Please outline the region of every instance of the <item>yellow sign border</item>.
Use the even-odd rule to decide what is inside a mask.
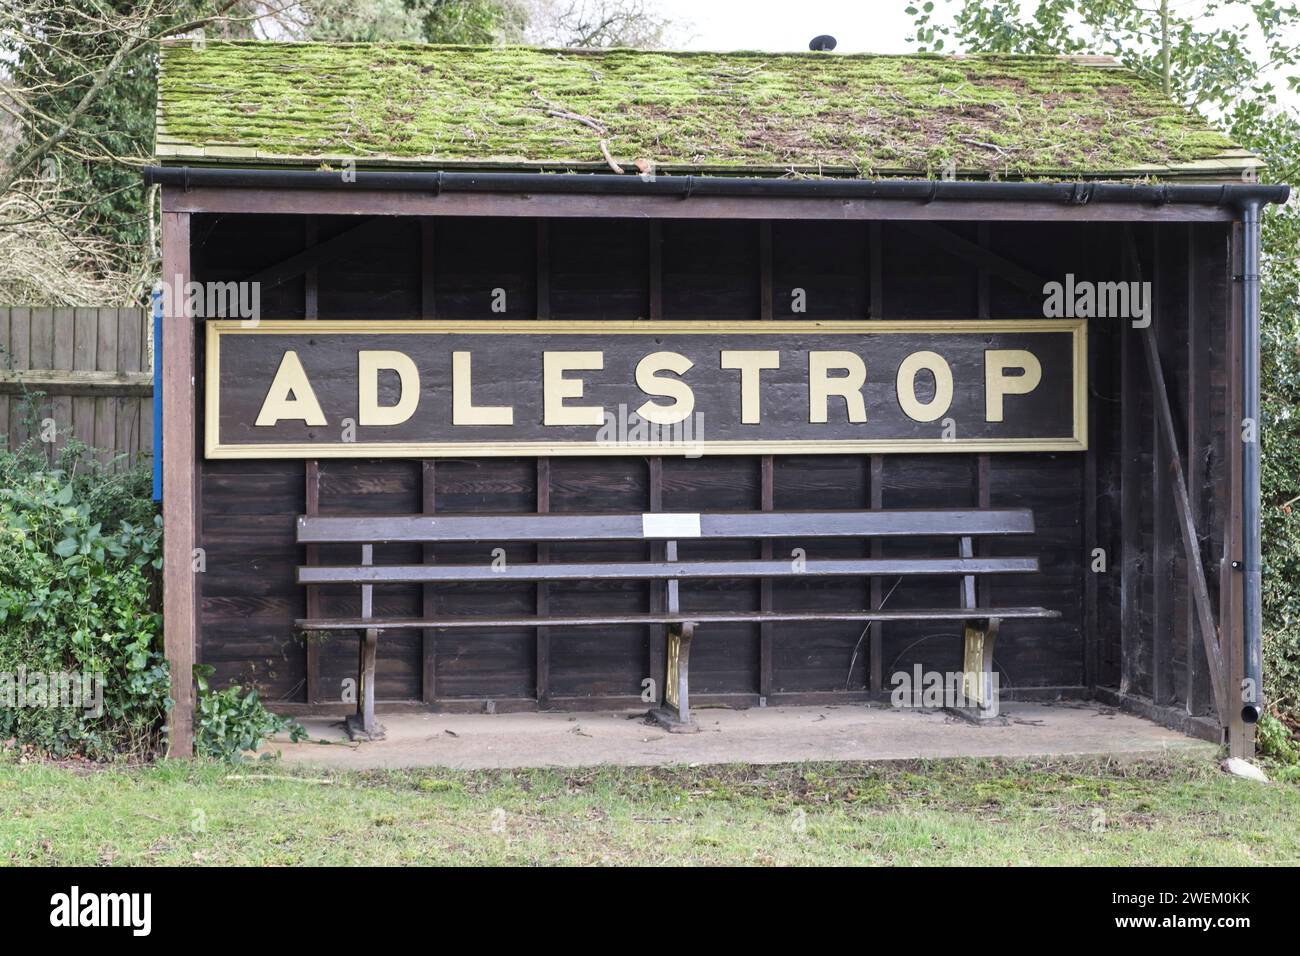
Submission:
[[[1083,320],[1028,320],[724,321],[529,321],[473,322],[438,320],[267,320],[252,324],[242,320],[214,320],[206,322],[204,454],[208,459],[419,458],[455,457],[660,455],[669,456],[787,454],[852,454],[1087,451],[1087,321]],[[951,439],[707,441],[678,444],[579,442],[443,442],[429,443],[355,442],[222,445],[219,439],[220,337],[226,334],[288,334],[357,332],[370,334],[461,333],[480,335],[561,334],[598,334],[602,335],[795,333],[803,335],[861,333],[878,334],[932,332],[976,334],[1001,331],[1072,332],[1074,387],[1072,436],[1046,439]]]

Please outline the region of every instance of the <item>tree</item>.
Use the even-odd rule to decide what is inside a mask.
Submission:
[[[952,46],[968,52],[1112,55],[1172,97],[1225,126],[1234,139],[1266,160],[1265,180],[1300,184],[1300,115],[1278,104],[1277,75],[1292,92],[1300,92],[1300,12],[1295,5],[1266,0],[1209,0],[1193,6],[1161,0],[1146,4],[1125,0],[1041,0],[1027,14],[1018,0],[946,0],[946,6],[908,4],[916,28],[909,40],[923,50],[939,51]],[[1285,207],[1268,206],[1262,222],[1262,490],[1264,545],[1265,683],[1282,716],[1300,727],[1300,593],[1292,583],[1300,578],[1300,209],[1294,200]]]
[[[643,0],[533,0],[530,10],[527,37],[529,42],[542,46],[585,48],[663,48],[673,35],[673,24]]]
[[[942,51],[951,39],[964,51],[1063,55],[1085,53],[1112,55],[1170,96],[1211,113],[1228,112],[1240,98],[1276,105],[1276,92],[1268,73],[1296,67],[1300,60],[1300,45],[1293,40],[1300,17],[1295,6],[1270,0],[1205,0],[1195,5],[1157,0],[1148,5],[1128,0],[1040,0],[1027,15],[1020,0],[945,0],[944,11],[956,6],[947,19],[937,16],[935,2],[909,3],[905,11],[914,17],[915,32],[908,39],[922,51]],[[1300,75],[1286,78],[1291,89],[1300,89]]]
[[[141,189],[139,170],[152,156],[159,41],[169,38],[256,38],[487,43],[521,37],[527,15],[522,0],[95,0],[71,4],[63,0],[8,0],[0,9],[0,196],[0,226],[12,268],[0,270],[0,299],[13,302],[103,305],[143,302],[156,258],[156,196]],[[33,281],[21,281],[18,263],[45,265]]]
[[[7,64],[0,95],[0,110],[10,121],[6,152],[0,158],[0,197],[9,218],[0,221],[0,229],[10,229],[7,245],[13,255],[18,239],[57,236],[59,255],[48,260],[85,279],[87,292],[102,296],[106,281],[115,289],[114,302],[137,300],[149,285],[145,272],[153,221],[150,200],[140,187],[138,170],[152,152],[157,43],[167,37],[210,31],[216,35],[252,35],[257,22],[283,14],[296,0],[276,4],[241,0],[101,0],[70,5],[59,0],[11,0],[0,8],[0,63]],[[67,283],[59,283],[58,301],[67,301]],[[8,297],[19,294],[13,287],[4,289]]]

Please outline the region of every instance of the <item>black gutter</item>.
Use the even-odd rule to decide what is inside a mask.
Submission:
[[[1282,203],[1289,197],[1289,186],[1246,183],[1218,184],[1128,184],[1091,182],[1031,182],[885,179],[881,180],[737,178],[721,176],[664,176],[434,171],[347,171],[328,171],[265,168],[171,167],[145,167],[144,183],[181,187],[343,189],[362,189],[390,191],[506,193],[673,196],[840,198],[933,201],[938,200],[1042,202],[1080,205],[1094,203],[1196,204],[1240,207],[1247,202]]]

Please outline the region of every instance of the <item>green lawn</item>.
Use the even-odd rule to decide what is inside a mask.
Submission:
[[[1222,775],[1212,761],[1187,757],[1115,762],[1076,759],[1023,761],[955,760],[908,763],[593,769],[589,770],[314,772],[262,761],[237,766],[173,763],[138,768],[84,769],[18,761],[0,754],[0,863],[33,864],[559,864],[751,863],[756,864],[1247,864],[1300,862],[1300,784],[1254,784]]]

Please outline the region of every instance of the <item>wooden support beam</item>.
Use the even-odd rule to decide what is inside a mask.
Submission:
[[[758,230],[760,321],[773,320],[773,225],[771,221],[759,221]],[[769,621],[759,624],[759,701],[763,706],[774,693],[773,675],[774,667],[774,627]],[[774,506],[775,463],[773,455],[764,455],[759,458],[760,480],[760,510],[771,511]],[[773,608],[774,591],[771,579],[763,579],[760,583],[760,610],[770,612]],[[774,553],[772,541],[764,540],[760,545],[762,559],[771,559]]]
[[[880,320],[884,318],[883,281],[883,227],[881,222],[875,221],[868,224],[869,320]],[[869,690],[874,696],[883,693],[883,621],[874,621],[869,624],[868,638],[869,644]],[[879,510],[883,508],[884,471],[885,456],[877,454],[869,456],[869,508]],[[869,608],[874,611],[881,609],[883,598],[882,582],[878,576],[869,580]],[[883,541],[874,537],[869,544],[869,557],[876,559],[883,558]]]
[[[1103,367],[1099,337],[1091,328],[1087,343],[1089,377],[1087,395],[1088,448],[1084,455],[1083,470],[1083,493],[1080,506],[1083,552],[1080,563],[1084,587],[1082,610],[1082,684],[1093,692],[1103,680],[1101,669],[1103,658],[1099,594],[1103,581],[1093,569],[1094,553],[1099,546],[1099,451],[1098,399],[1102,377],[1110,366],[1109,360]],[[1074,230],[1074,258],[1081,263],[1083,276],[1093,280],[1097,273],[1095,252],[1097,230],[1081,230]]]
[[[550,319],[550,233],[548,220],[537,219],[535,233],[535,318],[539,321]],[[551,630],[547,627],[538,627],[535,631],[535,696],[539,710],[550,706]],[[549,457],[539,457],[535,464],[535,506],[538,514],[550,513],[551,463]],[[538,582],[535,587],[535,607],[539,615],[549,613],[549,586],[544,582]],[[539,563],[550,561],[551,549],[549,544],[539,542],[536,547],[536,558]]]
[[[247,214],[309,214],[371,216],[458,216],[584,218],[745,219],[931,221],[1230,222],[1233,210],[1218,205],[1111,203],[1069,205],[1055,202],[913,201],[803,197],[751,197],[595,195],[476,193],[445,193],[435,196],[425,192],[360,189],[245,188],[201,187],[184,190],[178,187],[163,187],[163,209],[174,212]]]
[[[1174,536],[1170,532],[1172,494],[1169,471],[1158,440],[1153,446],[1151,462],[1152,554],[1152,597],[1151,618],[1152,650],[1152,702],[1158,706],[1166,706],[1174,700],[1173,673],[1173,595],[1175,568]],[[1141,333],[1150,343],[1143,348],[1154,353],[1163,378],[1163,366],[1160,360],[1160,342],[1164,332],[1164,316],[1176,314],[1177,310],[1172,303],[1166,304],[1163,252],[1159,230],[1151,230],[1151,260],[1153,264],[1152,299],[1150,303],[1150,326]],[[1153,434],[1159,435],[1163,424],[1161,396],[1153,395],[1151,428]],[[1169,414],[1168,390],[1164,389],[1164,413]],[[1150,362],[1148,358],[1148,370],[1155,390],[1155,376],[1150,374]],[[1135,274],[1141,277],[1140,264],[1135,267]],[[1177,470],[1182,481],[1181,464]]]
[[[1186,336],[1187,344],[1186,393],[1184,404],[1186,412],[1187,485],[1194,515],[1200,526],[1206,521],[1206,491],[1208,458],[1211,451],[1209,430],[1210,410],[1210,359],[1213,348],[1207,330],[1211,327],[1209,311],[1199,286],[1204,279],[1197,255],[1200,231],[1186,225],[1183,229],[1186,236],[1185,268],[1187,280]],[[1187,713],[1195,717],[1206,713],[1210,700],[1208,679],[1197,615],[1189,613],[1186,617],[1185,647],[1186,669],[1185,701]]]
[[[545,219],[538,219],[536,225],[535,247],[536,251],[536,290],[535,294],[536,304],[536,318],[540,321],[550,320],[550,266],[549,243],[549,224]]]
[[[648,318],[652,320],[663,320],[663,311],[662,253],[663,249],[662,222],[658,220],[651,220],[648,224]]]
[[[322,702],[320,675],[320,640],[309,636],[306,642],[306,699],[309,704]],[[305,498],[305,515],[319,515],[320,473],[319,460],[309,459],[304,462]],[[307,616],[313,618],[322,616],[321,600],[318,588],[310,587],[306,589],[305,603]],[[319,545],[309,544],[305,546],[305,560],[310,565],[319,564]]]
[[[1230,712],[1225,661],[1216,632],[1200,550],[1199,540],[1183,475],[1182,461],[1162,366],[1154,334],[1150,326],[1139,331],[1153,395],[1155,413],[1156,439],[1152,457],[1159,460],[1171,486],[1178,518],[1178,526],[1188,567],[1189,588],[1204,639],[1206,655],[1211,664],[1211,676],[1218,713],[1224,715]],[[1126,252],[1135,278],[1141,282],[1141,269],[1133,239],[1126,229],[1125,240]],[[1157,578],[1163,573],[1163,569],[1156,567]],[[1158,512],[1154,518],[1159,523],[1161,516]]]
[[[931,222],[901,222],[898,227],[932,244],[953,256],[964,260],[977,266],[982,272],[998,276],[1023,291],[1040,296],[1047,280],[1014,262],[994,252],[982,243],[970,241],[944,226]],[[980,227],[987,230],[987,223],[981,222]],[[982,280],[987,283],[987,276]]]
[[[1140,348],[1131,334],[1120,333],[1120,475],[1121,495],[1120,518],[1121,549],[1120,622],[1120,695],[1129,695],[1135,692],[1135,668],[1141,628],[1141,577],[1143,568],[1140,466],[1143,426],[1140,420],[1141,384],[1138,372],[1141,357],[1136,353]],[[1129,280],[1131,263],[1124,259],[1124,277]]]
[[[309,636],[306,643],[306,700],[310,704],[323,702],[320,677],[321,667],[320,659],[321,653],[320,641]],[[305,513],[309,515],[320,514],[320,469],[318,460],[309,459],[304,461],[305,497]],[[319,301],[318,270],[313,266],[304,271],[304,321],[319,321]],[[304,250],[314,248],[318,238],[318,225],[315,217],[305,217],[304,222]],[[306,588],[306,609],[309,618],[321,616],[321,602],[318,588]],[[306,559],[309,564],[319,564],[319,548],[315,545],[306,545]]]
[[[315,244],[299,253],[250,276],[247,281],[260,283],[264,290],[274,287],[305,273],[308,269],[327,264],[348,255],[358,247],[378,238],[391,227],[391,223],[382,218],[371,218],[332,238]]]
[[[978,267],[977,290],[977,317],[986,321],[991,315],[990,269],[982,254],[997,256],[990,251],[991,239],[989,223],[981,223],[977,226],[978,248],[982,256],[976,263]],[[981,453],[975,456],[977,506],[981,508],[989,508],[991,504],[991,459],[989,453]],[[985,580],[980,583],[974,604],[985,606],[989,603],[991,581]],[[981,541],[979,553],[985,553],[986,549]],[[954,238],[960,238],[945,229]],[[972,588],[975,582],[971,578]]]
[[[163,316],[162,383],[165,413],[161,425],[163,432],[163,609],[164,651],[170,667],[172,706],[168,720],[168,755],[185,758],[193,754],[194,667],[197,605],[193,550],[195,546],[195,337],[193,319],[185,314],[185,296],[169,296],[171,312]],[[189,282],[191,278],[190,215],[170,212],[162,214],[162,273],[171,281]]]
[[[90,397],[149,397],[153,391],[153,376],[147,372],[124,372],[89,370],[50,370],[44,369],[22,370],[0,369],[0,395],[25,395],[30,392],[56,393],[61,396]]]
[[[437,630],[425,628],[422,632],[422,664],[421,697],[426,704],[433,704],[437,698],[436,674]],[[434,514],[436,510],[436,461],[431,459],[421,461],[421,509],[423,514]],[[424,617],[429,618],[437,616],[437,592],[433,585],[426,584],[422,588],[422,605]],[[437,562],[434,545],[427,543],[422,546],[422,558],[425,565]]]
[[[536,628],[535,661],[535,693],[539,708],[546,708],[550,703],[551,629],[545,626]],[[548,457],[539,457],[536,461],[536,509],[539,514],[549,513],[551,484],[550,477],[551,463]],[[537,616],[549,614],[549,586],[545,581],[538,581],[535,587],[535,605]],[[536,559],[539,564],[549,563],[551,555],[551,545],[540,541],[536,546]]]
[[[436,319],[435,288],[435,263],[434,222],[431,218],[425,217],[420,220],[421,240],[421,317],[426,320]]]
[[[308,321],[314,321],[319,319],[319,272],[316,266],[312,265],[304,270],[304,319]],[[315,217],[305,217],[304,222],[304,252],[314,249],[318,242],[318,224]]]
[[[648,288],[647,317],[652,321],[662,321],[663,315],[662,222],[652,219],[647,225],[647,276]],[[660,624],[653,624],[648,627],[648,675],[653,685],[655,702],[666,698],[671,638],[666,627]],[[648,509],[651,513],[664,511],[663,456],[647,456]],[[646,583],[649,590],[649,603],[652,611],[663,610],[667,605],[669,584],[651,581]],[[666,555],[665,542],[655,540],[647,545],[650,560],[664,560]]]
[[[771,622],[764,622],[759,625],[759,686],[760,704],[765,706],[767,701],[773,694],[773,652],[774,632]],[[774,457],[770,455],[760,456],[760,508],[764,511],[771,511],[774,506]],[[766,614],[774,609],[773,581],[769,578],[762,578],[760,585],[760,610]],[[761,543],[761,557],[765,560],[772,559],[774,551],[771,539],[764,539]]]

